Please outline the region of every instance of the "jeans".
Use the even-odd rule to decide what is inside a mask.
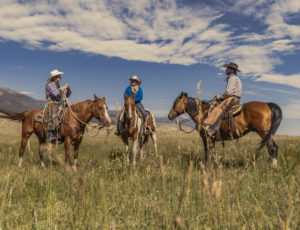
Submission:
[[[146,115],[147,117],[146,112],[143,106],[140,102],[136,102],[136,104],[135,102],[136,106],[140,111],[143,117],[144,121],[146,121]]]

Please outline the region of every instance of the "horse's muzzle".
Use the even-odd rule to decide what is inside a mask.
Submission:
[[[111,126],[111,122],[106,120],[104,123],[105,128],[106,127],[110,127]]]
[[[170,120],[174,120],[176,117],[176,115],[172,113],[169,113],[168,116],[169,121]]]

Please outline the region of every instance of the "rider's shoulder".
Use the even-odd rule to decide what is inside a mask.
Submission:
[[[56,86],[55,82],[53,81],[49,81],[51,82],[47,82],[47,86]]]

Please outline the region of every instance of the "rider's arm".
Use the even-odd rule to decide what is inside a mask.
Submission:
[[[139,88],[134,99],[135,99],[135,102],[139,102],[142,101],[143,97],[143,92],[141,88],[139,86]]]
[[[131,95],[132,95],[131,88],[129,87],[127,87],[124,94],[128,96]],[[125,97],[124,98],[125,100]]]
[[[71,94],[72,93],[69,87],[66,89],[65,88],[66,97],[69,97]]]
[[[60,92],[58,88],[57,90],[57,87],[55,83],[56,82],[50,82],[47,86],[47,90],[49,91],[51,98],[55,98],[56,100],[60,100],[61,98],[61,90]]]

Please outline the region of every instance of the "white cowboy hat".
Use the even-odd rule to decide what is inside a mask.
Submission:
[[[139,85],[141,84],[141,80],[138,78],[140,77],[138,77],[135,75],[129,78],[130,81],[132,81],[132,80],[137,82],[138,86]]]
[[[56,69],[50,72],[50,78],[48,79],[54,78],[52,77],[60,76],[64,74],[64,72],[60,72],[60,71]]]

